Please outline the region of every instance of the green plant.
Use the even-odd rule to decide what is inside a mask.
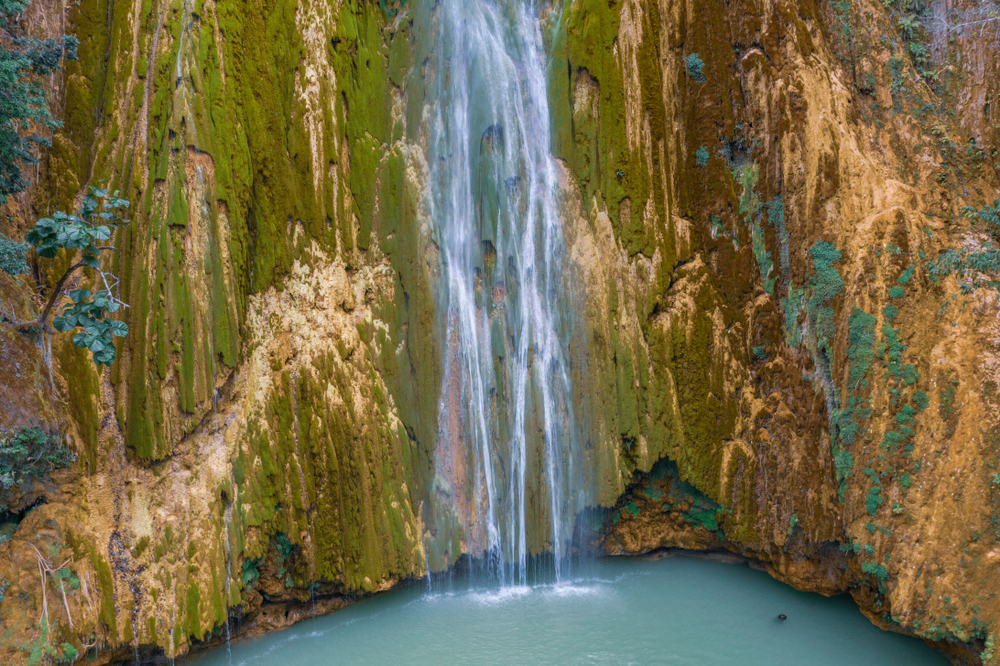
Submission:
[[[899,18],[897,24],[905,40],[909,41],[919,36],[922,26],[918,18],[915,14],[908,14]]]
[[[256,559],[248,559],[243,562],[242,567],[242,579],[243,587],[248,589],[256,583],[260,576],[258,568],[264,558],[258,558]]]
[[[696,159],[696,162],[699,167],[705,167],[707,164],[710,156],[706,146],[702,146],[697,150],[695,155]]]
[[[27,244],[16,242],[0,233],[0,269],[12,276],[29,272],[26,261]]]
[[[866,499],[866,509],[869,516],[875,516],[880,506],[886,501],[884,497],[881,496],[881,486],[874,486],[870,489]]]
[[[972,223],[973,227],[985,230],[990,239],[975,250],[964,248],[958,250],[950,248],[928,265],[928,272],[936,282],[943,277],[955,273],[959,281],[962,294],[968,294],[980,287],[986,287],[1000,292],[1000,198],[991,205],[988,205],[977,211],[970,207],[963,208],[962,213]]]
[[[76,460],[75,454],[63,445],[59,437],[35,427],[22,427],[15,430],[0,430],[0,488],[5,490],[24,481],[42,477],[58,468],[67,466]]]
[[[68,267],[57,282],[39,318],[28,322],[12,322],[20,329],[39,327],[44,333],[66,332],[78,328],[83,329],[72,338],[77,347],[89,349],[97,366],[113,364],[116,356],[113,338],[126,336],[129,328],[125,322],[107,318],[125,305],[117,296],[118,279],[114,274],[101,268],[101,252],[116,250],[115,245],[98,245],[112,238],[112,229],[128,223],[120,214],[129,207],[129,201],[118,198],[118,191],[110,195],[107,190],[91,188],[91,195],[84,198],[78,214],[68,214],[58,211],[49,218],[39,219],[34,229],[26,235],[26,242],[34,246],[37,254],[44,258],[54,258],[64,249],[70,252],[80,252],[80,259]],[[50,324],[48,319],[59,298],[68,279],[78,270],[84,268],[93,269],[103,289],[93,292],[87,289],[75,289],[68,294],[72,302]]]
[[[991,664],[996,648],[996,635],[992,632],[988,634],[985,642],[984,649],[980,655],[980,658],[983,664]]]
[[[283,562],[289,558],[294,550],[294,546],[284,533],[279,533],[276,538],[277,549],[282,561]]]
[[[786,536],[790,539],[796,527],[799,523],[799,520],[796,514],[792,514],[790,518],[788,531]]]
[[[706,82],[706,78],[703,73],[704,63],[696,52],[687,56],[686,61],[686,66],[688,74],[693,80],[700,84],[704,84]]]
[[[884,565],[872,563],[873,562],[864,562],[862,565],[862,571],[865,573],[871,574],[881,581],[886,581],[889,577],[888,571]]]
[[[817,340],[820,349],[826,350],[835,332],[834,314],[829,305],[843,289],[844,283],[839,273],[832,265],[841,260],[842,254],[833,244],[825,241],[818,241],[810,248],[809,253],[813,260],[815,274],[810,279],[810,297],[807,303],[807,309],[814,321]]]
[[[42,40],[26,36],[21,22],[16,19],[30,4],[29,0],[0,0],[0,29],[5,34],[0,41],[0,88],[4,91],[3,102],[0,106],[0,204],[5,203],[8,195],[23,191],[30,183],[22,175],[21,166],[38,164],[36,147],[49,145],[49,139],[32,130],[32,123],[48,130],[60,126],[50,113],[46,91],[43,86],[48,76],[57,70],[62,59],[76,60],[78,40],[71,36]]]

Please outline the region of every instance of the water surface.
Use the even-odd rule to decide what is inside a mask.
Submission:
[[[433,593],[423,585],[377,595],[332,614],[300,623],[284,631],[232,644],[231,663],[236,666],[374,664],[432,665],[465,664],[502,664],[532,666],[586,664],[662,664],[674,666],[793,666],[856,665],[945,666],[948,662],[918,639],[882,631],[866,620],[848,596],[829,598],[797,591],[749,567],[684,557],[659,560],[619,559],[595,562],[579,569],[570,581],[490,589],[478,587],[466,578],[436,581]],[[229,666],[230,657],[225,646],[188,663],[192,666]],[[782,613],[789,618],[783,622],[776,619]]]

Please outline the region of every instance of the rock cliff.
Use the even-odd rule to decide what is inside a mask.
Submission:
[[[961,663],[992,663],[1000,616],[1000,419],[1000,309],[996,283],[1000,198],[1000,28],[971,1],[841,0],[568,0],[541,8],[539,22],[550,51],[548,82],[569,275],[579,307],[569,349],[590,508],[578,520],[581,548],[618,556],[675,547],[734,551],[799,589],[852,594],[868,618],[885,628],[923,637]],[[90,653],[100,664],[153,653],[175,656],[224,637],[230,615],[244,634],[271,629],[452,564],[471,544],[443,501],[438,468],[449,469],[449,493],[462,497],[463,458],[440,445],[451,392],[441,373],[450,348],[438,299],[439,247],[428,218],[427,81],[443,68],[423,27],[433,20],[433,4],[313,0],[82,0],[67,6],[37,0],[26,20],[39,35],[71,33],[80,37],[80,56],[52,86],[62,120],[32,191],[12,203],[0,230],[17,237],[39,215],[70,207],[86,184],[109,183],[134,203],[115,258],[130,328],[115,366],[102,372],[64,336],[35,338],[0,329],[0,427],[43,424],[76,451],[76,463],[14,493],[5,516],[17,529],[0,547],[0,661],[17,665]],[[35,258],[32,275],[0,276],[3,308],[30,313],[61,261]],[[535,553],[547,549],[541,525],[529,540]]]

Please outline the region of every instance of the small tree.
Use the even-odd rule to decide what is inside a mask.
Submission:
[[[118,191],[110,195],[107,190],[90,187],[91,194],[84,198],[78,214],[68,214],[58,211],[49,218],[40,219],[25,238],[40,257],[53,258],[62,250],[81,253],[79,260],[69,266],[58,280],[38,319],[27,322],[13,322],[20,329],[36,327],[49,334],[81,329],[72,339],[77,347],[90,349],[97,367],[113,364],[116,356],[113,337],[124,337],[129,332],[126,322],[107,318],[126,304],[117,297],[119,279],[112,273],[101,268],[100,253],[117,249],[112,245],[98,245],[112,238],[112,229],[128,223],[120,214],[131,205],[127,200],[118,198]],[[93,268],[103,289],[92,292],[87,289],[76,289],[67,293],[72,303],[65,306],[60,314],[49,323],[49,318],[69,278],[78,270],[85,267]]]

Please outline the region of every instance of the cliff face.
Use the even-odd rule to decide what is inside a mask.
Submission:
[[[850,591],[873,622],[934,641],[961,660],[990,662],[1000,606],[995,594],[998,529],[998,302],[989,281],[955,269],[991,237],[963,208],[988,212],[1000,184],[996,153],[1000,82],[992,23],[977,33],[956,27],[962,4],[927,9],[945,23],[903,33],[900,3],[577,1],[541,11],[550,51],[548,80],[569,270],[580,308],[570,344],[575,405],[593,510],[582,521],[590,546],[613,555],[664,548],[727,549],[755,559],[779,580],[827,594]],[[427,82],[442,68],[426,30],[433,7],[316,0],[130,2],[84,1],[66,9],[38,5],[40,31],[65,29],[81,37],[80,62],[68,65],[57,92],[63,119],[35,190],[14,219],[68,207],[85,183],[110,182],[134,203],[116,258],[131,330],[112,369],[101,374],[67,339],[53,339],[49,370],[44,348],[10,331],[0,332],[4,363],[20,362],[25,381],[3,380],[0,425],[57,424],[79,456],[77,464],[23,493],[17,512],[44,498],[0,548],[4,664],[67,656],[96,642],[104,661],[155,648],[170,656],[222,635],[228,610],[256,632],[343,605],[344,595],[385,589],[405,578],[447,568],[470,543],[452,512],[467,475],[461,453],[442,445],[440,416],[460,394],[442,386],[443,360],[451,352],[438,299],[439,257],[427,203]],[[32,279],[0,277],[5,300],[31,309]],[[56,270],[40,259],[39,276]]]

